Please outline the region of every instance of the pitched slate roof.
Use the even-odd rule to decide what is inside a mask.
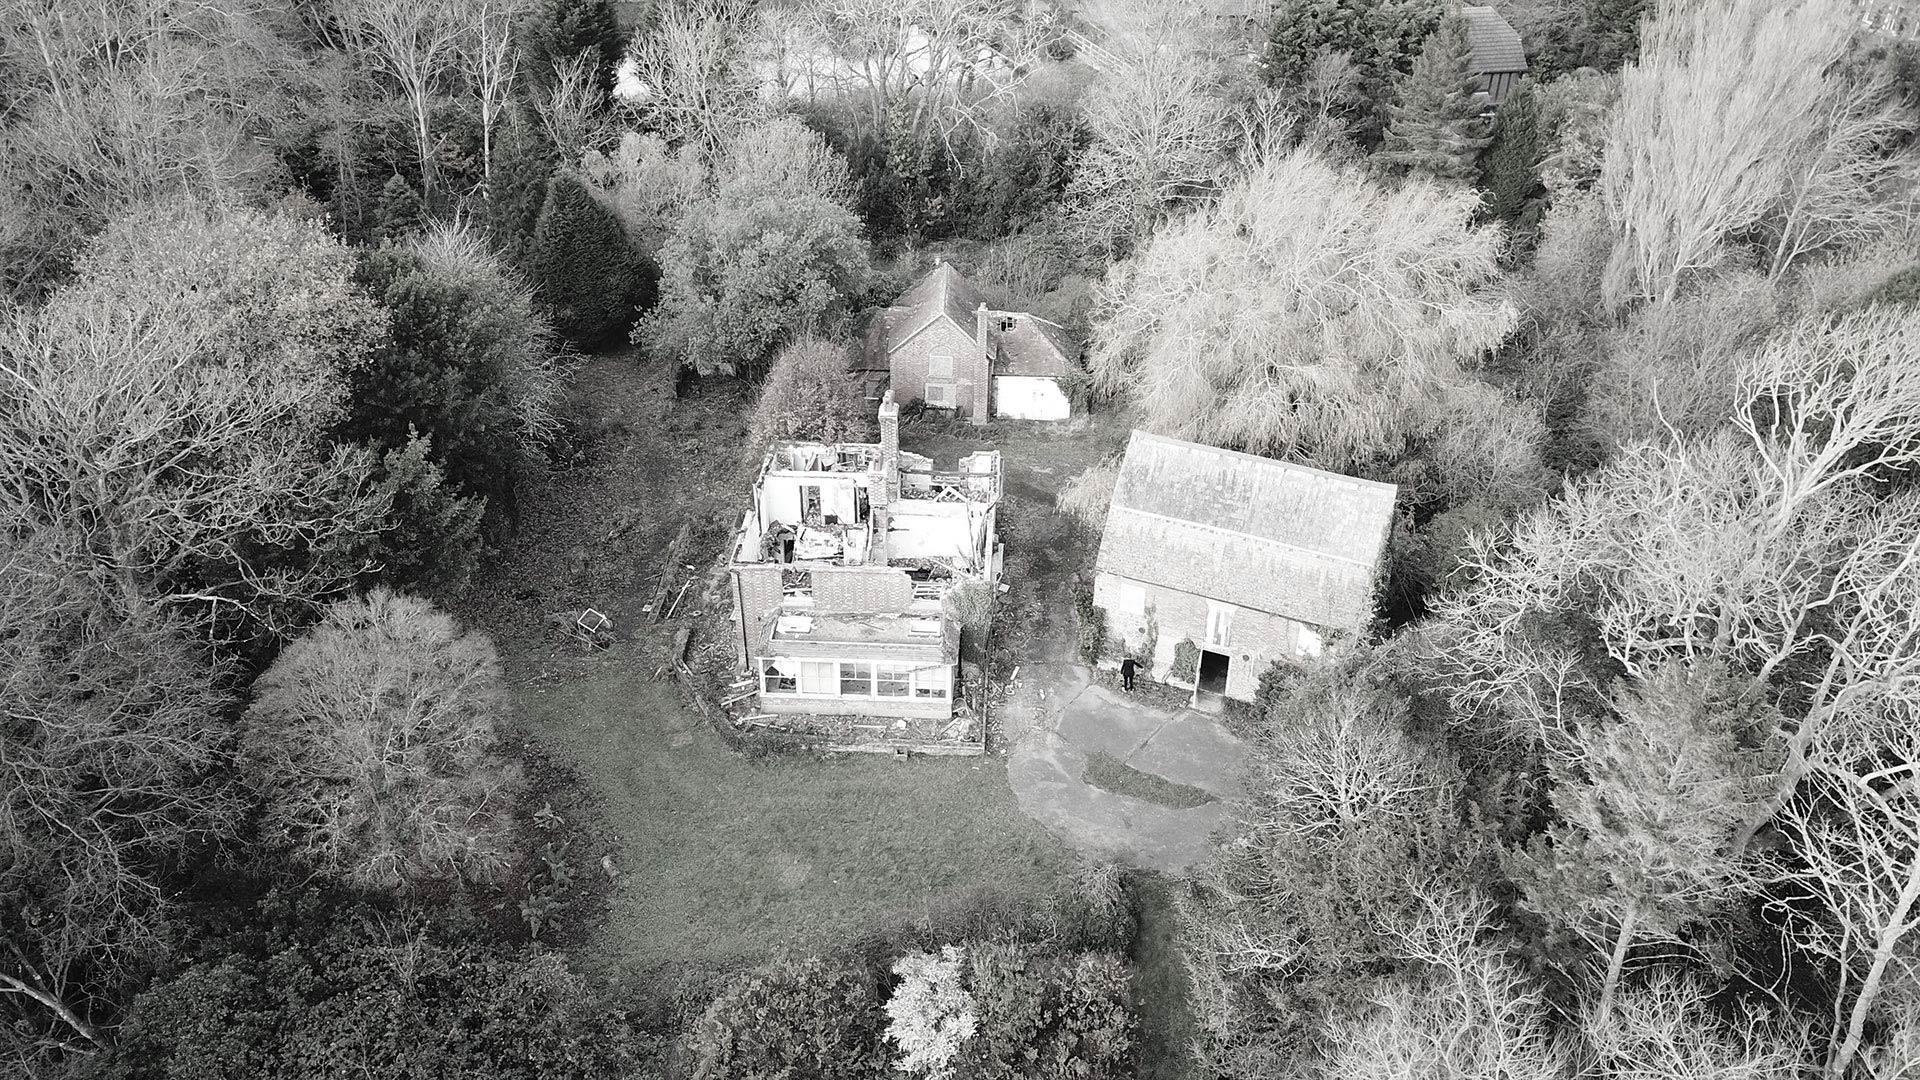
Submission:
[[[1048,320],[1025,313],[991,312],[990,334],[995,350],[994,375],[1055,377],[1066,374],[1072,365],[1072,358],[1077,352],[1064,328]],[[1013,318],[1014,324],[1010,331],[1000,331],[999,326],[1002,318]]]
[[[1359,631],[1371,620],[1374,580],[1392,519],[1396,487],[1279,461],[1134,431],[1118,477],[1098,556],[1098,570],[1327,628]]]
[[[1471,53],[1471,70],[1477,74],[1524,72],[1528,67],[1520,36],[1494,7],[1467,5],[1459,9],[1467,21]]]
[[[943,314],[971,338],[975,333],[975,311],[984,301],[977,288],[949,263],[942,261],[894,303],[884,314],[887,326],[885,347],[890,353]]]

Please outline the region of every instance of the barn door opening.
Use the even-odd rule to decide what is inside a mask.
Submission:
[[[1200,656],[1196,687],[1201,693],[1224,695],[1226,690],[1230,659],[1228,655],[1203,649]]]

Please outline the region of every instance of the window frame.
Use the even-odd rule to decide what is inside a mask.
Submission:
[[[1208,599],[1204,646],[1217,651],[1231,647],[1233,617],[1236,611],[1235,606]]]
[[[928,357],[928,380],[930,384],[936,381],[949,381],[955,378],[955,358],[952,354],[930,353]],[[944,361],[945,367],[943,372],[936,364],[940,361]]]
[[[780,672],[775,666],[784,662],[784,658],[774,657],[762,657],[760,665],[760,684],[762,693],[783,696],[798,694],[798,673],[796,668],[792,674]],[[783,688],[768,686],[769,676],[788,685]]]
[[[873,690],[875,679],[875,664],[870,661],[837,661],[839,696],[843,698],[853,697],[868,698],[875,696]],[[849,673],[858,673],[866,689],[849,693],[848,686]]]

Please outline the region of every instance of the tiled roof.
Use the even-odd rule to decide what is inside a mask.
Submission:
[[[999,375],[1053,377],[1065,374],[1072,367],[1072,358],[1077,352],[1063,327],[1027,313],[992,312],[989,332],[998,348],[994,372]],[[1002,318],[1014,319],[1012,331],[998,330]]]
[[[1359,630],[1371,621],[1374,580],[1393,516],[1396,487],[1274,460],[1134,431],[1116,485],[1097,561],[1102,571],[1331,629]]]
[[[1483,74],[1526,71],[1528,67],[1520,36],[1493,6],[1469,6],[1461,7],[1461,14],[1467,19],[1472,58],[1471,67],[1474,73]]]
[[[886,352],[892,352],[921,330],[943,313],[971,338],[975,332],[975,311],[984,301],[976,287],[949,263],[942,261],[894,303],[884,315],[886,322]]]

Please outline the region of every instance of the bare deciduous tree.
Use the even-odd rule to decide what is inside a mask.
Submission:
[[[130,206],[170,194],[265,191],[277,177],[277,166],[263,144],[291,112],[286,99],[307,78],[305,65],[277,32],[282,9],[274,0],[141,0],[46,3],[41,0],[0,0],[0,62],[11,72],[8,121],[0,130],[0,200],[8,209],[0,218],[0,272],[11,290],[29,289],[75,253],[81,239]]]
[[[1114,269],[1098,293],[1104,316],[1096,324],[1088,365],[1105,389],[1127,392],[1142,409],[1144,426],[1177,436],[1295,457],[1338,471],[1391,452],[1463,419],[1443,388],[1463,381],[1460,363],[1499,342],[1515,324],[1515,311],[1492,290],[1500,241],[1498,229],[1475,225],[1477,197],[1416,180],[1389,191],[1354,169],[1332,164],[1310,150],[1264,157],[1211,204],[1164,226],[1138,256]]]
[[[1912,174],[1912,157],[1887,145],[1894,135],[1911,127],[1911,118],[1891,104],[1885,85],[1859,83],[1842,63],[1856,27],[1849,6],[1837,0],[1712,0],[1701,4],[1663,5],[1645,26],[1640,60],[1623,72],[1621,96],[1609,130],[1601,184],[1618,235],[1605,282],[1610,307],[1636,299],[1671,302],[1691,275],[1724,263],[1736,234],[1760,227],[1769,232],[1768,262],[1775,277],[1820,245],[1864,238],[1886,221],[1883,188],[1892,177]]]
[[[1826,1072],[1834,1080],[1846,1076],[1863,1049],[1869,1028],[1884,1012],[1883,999],[1899,1006],[1920,1002],[1920,704],[1911,699],[1889,704],[1865,724],[1844,732],[1829,728],[1818,740],[1817,765],[1799,797],[1783,806],[1780,820],[1799,860],[1791,875],[1792,893],[1777,905],[1789,925],[1789,939],[1797,946],[1833,962],[1836,981]]]
[[[544,131],[565,158],[596,153],[603,140],[606,125],[600,118],[600,89],[597,84],[598,75],[592,54],[581,53],[564,62],[555,65],[552,78],[544,88],[536,92],[533,104]]]
[[[1012,97],[1029,74],[1045,40],[1010,0],[807,0],[804,11],[813,44],[833,59],[812,77],[860,102],[852,111],[858,127],[877,139],[885,135],[896,110],[904,110],[906,131],[915,143],[935,137],[948,144],[962,128],[991,133],[987,117],[993,106]]]
[[[343,33],[354,46],[354,56],[389,79],[404,97],[410,112],[424,194],[434,197],[438,174],[434,166],[436,146],[432,125],[434,103],[462,64],[475,24],[474,13],[452,0],[333,0],[333,9]]]
[[[244,730],[247,769],[267,800],[267,826],[302,859],[328,875],[363,887],[399,888],[456,874],[480,880],[494,876],[504,865],[518,771],[498,753],[507,697],[494,647],[484,633],[463,630],[426,602],[380,590],[332,605],[321,622],[290,644],[256,683]]]
[[[1471,894],[1422,891],[1423,912],[1415,922],[1394,931],[1403,958],[1416,964],[1415,974],[1392,981],[1362,1014],[1331,1017],[1324,1034],[1326,1049],[1321,1074],[1328,1079],[1404,1077],[1501,1077],[1510,1080],[1552,1080],[1567,1075],[1570,1063],[1554,1036],[1545,991],[1497,946],[1490,902]]]
[[[1124,254],[1173,208],[1216,192],[1224,178],[1231,139],[1231,111],[1220,92],[1229,75],[1212,22],[1191,7],[1137,5],[1128,9],[1127,31],[1114,41],[1107,67],[1083,100],[1082,111],[1092,141],[1077,163],[1065,198],[1084,241],[1107,255]]]
[[[1614,1009],[1590,1012],[1582,1018],[1586,1042],[1609,1076],[1630,1080],[1669,1080],[1680,1076],[1695,1080],[1757,1080],[1802,1075],[1813,1060],[1807,1032],[1790,1021],[1746,1009],[1718,1009],[1709,1003],[1709,991],[1696,978],[1666,969],[1620,994]]]
[[[468,54],[467,66],[476,95],[481,123],[483,176],[491,184],[494,134],[510,103],[513,85],[519,73],[520,52],[516,37],[516,24],[533,9],[533,0],[470,0]]]
[[[708,155],[718,154],[737,131],[765,114],[757,79],[750,66],[748,44],[755,13],[745,0],[672,0],[656,10],[652,24],[628,46],[628,56],[643,94],[633,105],[643,124],[675,146],[689,145]]]
[[[63,546],[56,538],[14,535],[0,564],[0,829],[0,1002],[31,1001],[46,1012],[23,1008],[17,1033],[60,1044],[74,1036],[102,1045],[108,1038],[89,1018],[159,945],[170,909],[161,878],[198,844],[232,835],[245,803],[221,776],[229,748],[228,696],[218,688],[220,674],[186,620],[153,610],[123,621],[64,564]]]

